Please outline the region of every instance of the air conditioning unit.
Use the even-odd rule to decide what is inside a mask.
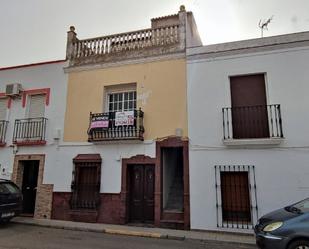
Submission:
[[[17,83],[13,83],[15,84],[10,84],[6,85],[6,93],[5,91],[6,96],[12,96],[10,97],[19,96],[22,90],[22,88],[21,84]]]

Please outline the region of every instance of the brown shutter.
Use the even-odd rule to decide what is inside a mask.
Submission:
[[[251,218],[250,204],[249,187],[248,176],[248,172],[221,172],[221,184],[222,202],[223,220],[240,221],[245,221],[243,220],[249,221]]]

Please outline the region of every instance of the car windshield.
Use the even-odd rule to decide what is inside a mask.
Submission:
[[[10,183],[0,183],[0,194],[7,194],[14,193],[12,194],[19,193],[19,189],[14,185]]]
[[[295,204],[289,207],[296,209],[294,210],[300,210],[302,212],[309,212],[309,198],[306,199]]]

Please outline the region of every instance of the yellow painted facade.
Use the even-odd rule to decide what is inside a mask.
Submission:
[[[90,112],[96,113],[105,112],[105,103],[106,87],[122,84],[136,83],[137,97],[137,108],[141,108],[144,113],[145,140],[160,138],[167,136],[175,135],[176,128],[181,128],[183,131],[183,136],[187,137],[186,76],[186,64],[185,59],[176,59],[178,60],[161,61],[139,64],[135,64],[106,68],[75,72],[70,72],[68,82],[67,106],[65,120],[64,141],[69,142],[80,142],[87,141],[87,131],[89,124],[89,118]]]

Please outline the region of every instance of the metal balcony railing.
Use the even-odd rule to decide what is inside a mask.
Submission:
[[[0,145],[3,144],[5,144],[6,133],[8,124],[8,121],[2,120],[0,120]]]
[[[31,144],[36,143],[42,143],[46,142],[45,137],[46,130],[47,118],[39,117],[41,118],[16,119],[15,122],[13,136],[13,142],[14,144],[23,143],[27,143]]]
[[[139,110],[134,110],[134,115],[133,119],[130,124],[122,125],[117,124],[116,115],[117,112],[95,113],[90,113],[90,122],[88,132],[88,141],[91,142],[101,141],[120,140],[143,140],[144,138],[143,136],[144,132],[143,119],[144,115],[143,111]],[[101,122],[103,119],[105,123],[104,127],[99,127],[92,125],[96,122]]]
[[[284,138],[282,126],[281,110],[279,104],[274,104],[272,105],[245,106],[241,107],[230,107],[222,108],[223,120],[223,136],[224,140],[231,139],[239,139],[262,138]]]

